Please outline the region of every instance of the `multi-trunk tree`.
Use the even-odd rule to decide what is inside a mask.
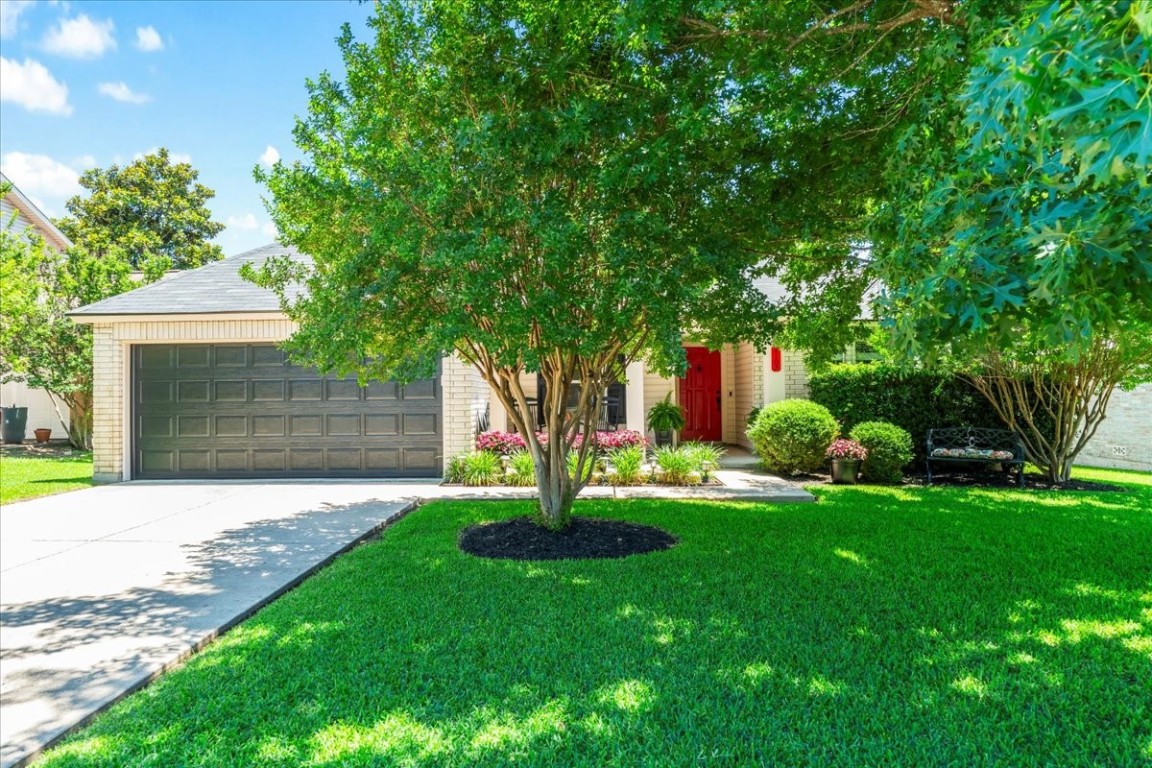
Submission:
[[[683,366],[682,335],[687,329],[714,345],[746,337],[766,342],[775,316],[750,279],[759,258],[735,238],[763,218],[763,203],[755,193],[757,160],[740,169],[734,158],[756,156],[763,134],[716,62],[629,27],[628,5],[610,1],[545,5],[528,1],[493,4],[381,2],[371,23],[373,39],[356,42],[347,30],[339,41],[347,71],[342,83],[325,74],[310,84],[310,111],[294,133],[307,162],[277,166],[262,177],[272,192],[270,210],[284,240],[313,257],[314,265],[304,270],[285,262],[268,265],[258,279],[280,289],[302,279],[308,290],[286,308],[300,326],[290,345],[299,357],[325,368],[399,380],[426,373],[440,356],[452,353],[476,367],[497,394],[534,457],[543,524],[565,528],[594,450],[590,439],[603,391],[631,361],[642,359],[671,374]],[[526,372],[538,373],[545,383],[543,440],[520,381]],[[577,470],[570,476],[565,459],[572,443],[578,443]]]

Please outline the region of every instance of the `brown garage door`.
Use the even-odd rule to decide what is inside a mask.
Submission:
[[[378,381],[361,388],[355,380],[321,376],[316,370],[288,364],[282,351],[271,345],[141,345],[133,348],[134,478],[439,477],[442,468],[441,399],[439,376],[402,386]]]

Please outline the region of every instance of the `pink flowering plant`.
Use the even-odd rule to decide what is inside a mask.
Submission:
[[[826,457],[830,459],[851,459],[863,461],[867,456],[868,452],[866,448],[858,442],[850,439],[841,438],[836,440],[830,445],[826,451]]]
[[[499,454],[510,454],[516,451],[526,449],[526,442],[522,436],[513,432],[493,431],[486,431],[476,436],[476,450]]]
[[[514,432],[489,431],[476,435],[476,450],[500,454],[507,454],[526,449],[526,442],[522,436]],[[647,440],[640,432],[633,430],[619,430],[617,431],[598,431],[593,437],[595,445],[602,452],[624,447],[647,445]],[[571,444],[572,449],[579,449],[583,442],[583,434],[577,432]],[[536,436],[541,445],[547,445],[548,439],[546,433],[538,432]]]

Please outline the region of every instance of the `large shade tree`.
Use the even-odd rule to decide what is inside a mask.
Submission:
[[[1120,0],[1089,4],[1034,2],[1023,15],[1006,19],[986,40],[983,55],[968,72],[961,96],[946,103],[937,121],[906,132],[895,151],[886,231],[880,230],[879,271],[891,291],[886,306],[894,322],[895,341],[904,358],[973,361],[966,374],[1011,426],[1022,433],[1031,459],[1043,467],[1053,482],[1067,481],[1074,457],[1094,435],[1114,388],[1152,380],[1152,15],[1152,4]]]
[[[128,290],[134,285],[126,259],[97,257],[77,245],[62,253],[47,246],[42,238],[15,231],[9,221],[0,230],[0,377],[5,381],[17,380],[48,391],[60,413],[62,407],[69,414],[69,442],[78,448],[90,448],[92,432],[92,326],[74,324],[66,313],[80,305],[93,302]]]
[[[206,204],[216,195],[213,190],[198,182],[198,173],[189,162],[174,161],[167,149],[161,148],[124,165],[89,169],[80,176],[80,184],[87,192],[73,197],[65,203],[69,215],[55,222],[73,242],[98,257],[116,251],[118,256],[126,257],[134,269],[155,274],[168,270],[193,268],[223,257],[221,247],[210,241],[225,228],[223,224],[214,220]]]
[[[372,40],[356,41],[346,29],[339,41],[347,71],[342,83],[326,74],[310,84],[310,114],[296,125],[295,138],[307,161],[260,173],[271,192],[270,211],[284,239],[314,258],[311,268],[282,261],[266,265],[257,279],[280,290],[300,279],[308,290],[285,306],[300,327],[290,344],[296,355],[326,369],[401,380],[429,373],[439,356],[452,353],[474,366],[494,389],[532,453],[538,479],[541,521],[554,529],[566,526],[591,457],[593,431],[600,395],[629,362],[643,358],[668,373],[683,366],[682,333],[688,329],[712,345],[743,338],[768,339],[775,317],[749,277],[760,257],[734,238],[764,220],[754,163],[741,167],[733,158],[756,156],[765,137],[718,62],[646,34],[616,1],[545,5],[527,1],[487,4],[381,2],[371,20]],[[545,383],[542,438],[520,381],[524,372],[537,372]],[[577,471],[570,476],[565,461],[572,443],[578,443]]]

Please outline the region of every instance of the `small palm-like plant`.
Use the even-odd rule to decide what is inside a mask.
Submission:
[[[702,480],[702,476],[696,468],[693,458],[689,453],[680,448],[664,447],[657,447],[654,452],[656,463],[661,472],[660,481],[667,484],[678,485],[698,485]]]
[[[506,482],[511,486],[530,487],[536,485],[535,467],[531,454],[525,450],[519,450],[510,453],[508,463],[508,471],[506,475]]]
[[[706,443],[691,442],[685,444],[680,447],[689,457],[694,466],[694,470],[700,473],[703,480],[708,481],[715,470],[719,468],[719,461],[726,451],[722,448]]]
[[[499,455],[485,451],[480,451],[464,455],[461,472],[463,484],[467,486],[489,486],[499,483],[503,474],[503,466]]]
[[[647,481],[643,473],[643,467],[645,460],[645,447],[638,445],[615,448],[607,454],[606,458],[615,472],[607,475],[608,482],[613,485],[639,485]]]

